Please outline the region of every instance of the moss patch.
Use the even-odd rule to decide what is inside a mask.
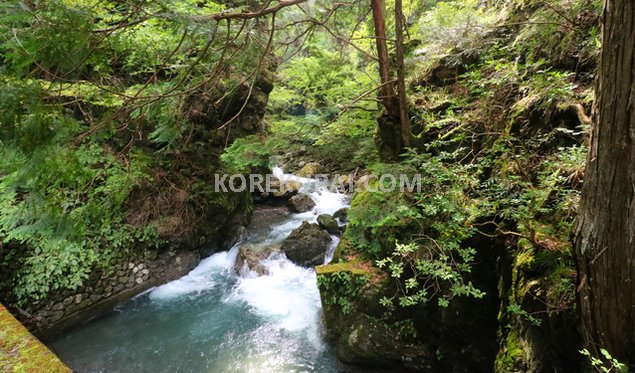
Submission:
[[[499,352],[496,362],[496,372],[517,372],[524,371],[525,353],[521,345],[521,341],[518,337],[515,332],[511,331],[507,336],[504,344]]]
[[[0,371],[5,372],[45,372],[49,373],[66,372],[73,372],[64,363],[43,344],[28,331],[24,326],[11,315],[4,306],[0,305]]]
[[[360,261],[354,261],[350,262],[343,262],[331,264],[324,265],[316,267],[316,272],[318,275],[335,273],[338,272],[349,272],[356,275],[362,275],[371,274],[373,271],[372,267],[367,263],[364,263]]]

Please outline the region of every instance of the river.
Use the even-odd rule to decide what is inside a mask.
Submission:
[[[117,307],[109,314],[73,329],[52,342],[51,346],[67,365],[79,372],[208,372],[221,373],[258,372],[337,372],[337,362],[324,339],[320,301],[314,269],[298,267],[283,256],[271,257],[263,262],[271,274],[257,278],[253,272],[240,276],[233,271],[239,244],[229,251],[217,253],[205,259],[187,275],[174,281],[152,289]],[[332,213],[347,205],[349,199],[346,195],[328,192],[324,187],[310,193],[317,206],[309,212],[271,218],[264,224],[250,224],[242,244],[265,245],[279,243],[305,220],[314,222],[319,214]],[[333,235],[334,242],[324,262],[329,261],[338,239]],[[308,187],[314,180],[295,177]],[[273,172],[281,177],[283,171],[276,167]]]

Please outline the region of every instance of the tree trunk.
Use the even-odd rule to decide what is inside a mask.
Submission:
[[[395,0],[395,18],[396,48],[398,95],[399,103],[399,110],[401,127],[402,143],[404,147],[409,147],[411,143],[411,137],[410,122],[407,97],[406,92],[404,64],[404,46],[403,35],[404,27],[403,22],[404,18],[402,8],[402,0]]]
[[[596,100],[594,110],[594,119],[581,202],[574,240],[579,270],[578,296],[580,309],[583,335],[590,351],[597,356],[600,348],[607,349],[613,356],[626,363],[635,364],[635,153],[635,30],[635,6],[633,0],[606,0],[602,28],[603,45],[599,67],[599,75],[596,85]]]
[[[399,105],[399,101],[394,93],[393,79],[391,75],[390,58],[388,52],[383,0],[371,0],[371,6],[373,17],[381,83],[380,100],[385,110],[377,121],[378,127],[375,139],[381,159],[388,161],[397,160],[402,152],[404,146],[402,137]]]
[[[378,57],[380,78],[382,86],[381,91],[381,99],[385,109],[389,113],[393,112],[394,108],[392,104],[394,94],[390,70],[390,63],[387,45],[387,38],[385,28],[385,22],[383,0],[371,0],[372,11],[374,24],[376,45]]]

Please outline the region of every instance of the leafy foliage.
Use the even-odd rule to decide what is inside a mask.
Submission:
[[[78,289],[93,270],[107,270],[113,259],[158,244],[169,228],[165,221],[178,221],[189,227],[199,223],[210,205],[220,214],[234,210],[239,198],[209,194],[202,181],[218,166],[218,137],[224,137],[220,144],[229,144],[231,139],[224,134],[208,134],[228,118],[206,111],[217,99],[226,111],[238,85],[253,85],[267,64],[266,29],[253,27],[257,21],[245,20],[244,26],[226,21],[209,22],[208,16],[230,7],[235,11],[245,10],[249,5],[224,2],[184,0],[137,1],[59,0],[29,2],[10,0],[0,3],[0,243],[1,291],[9,300],[23,305],[67,289]]]
[[[225,149],[221,156],[221,160],[225,168],[234,172],[243,173],[255,172],[268,169],[271,165],[271,159],[272,155],[271,151],[261,138],[254,135],[238,139],[232,145]]]
[[[491,38],[486,37],[492,30],[492,26],[502,18],[497,9],[480,7],[477,0],[438,2],[435,7],[425,13],[419,20],[417,24],[418,28],[415,32],[415,36],[421,40],[422,44],[414,53],[417,59],[421,60],[429,67],[442,58],[449,58],[448,63],[454,65],[467,63],[480,55],[484,50],[490,46]]]
[[[152,231],[145,228],[136,228],[125,223],[124,204],[132,189],[147,177],[145,173],[146,163],[143,157],[134,155],[125,163],[119,159],[105,146],[97,143],[68,146],[69,142],[81,129],[81,123],[65,115],[56,107],[48,107],[33,99],[40,91],[38,85],[19,89],[2,86],[0,90],[4,98],[2,102],[2,145],[0,167],[0,234],[2,241],[15,247],[4,254],[4,260],[22,260],[22,265],[15,284],[14,294],[22,301],[32,298],[41,298],[53,290],[79,287],[94,267],[116,252],[131,247],[132,243],[153,239]],[[22,247],[29,247],[28,252],[24,253]]]
[[[322,299],[326,305],[337,306],[341,309],[342,313],[347,314],[351,313],[354,301],[364,290],[367,281],[365,275],[356,275],[346,271],[340,271],[331,273],[327,275],[318,275],[318,285],[327,296]]]
[[[624,364],[620,362],[615,358],[605,349],[600,349],[603,359],[591,356],[591,353],[586,349],[584,349],[579,352],[583,355],[589,358],[591,364],[597,372],[606,373],[614,372],[619,373],[625,373],[629,371],[628,367]]]
[[[470,167],[458,165],[447,166],[437,157],[411,152],[403,163],[395,169],[395,165],[377,165],[377,171],[400,173],[407,175],[420,175],[421,192],[382,191],[381,185],[373,185],[374,191],[368,190],[357,193],[349,215],[350,221],[346,236],[353,246],[368,258],[374,259],[378,267],[385,270],[399,284],[397,293],[391,297],[384,297],[381,302],[389,311],[396,306],[406,307],[428,302],[433,298],[442,306],[447,306],[449,300],[455,296],[471,296],[479,298],[484,294],[463,278],[470,272],[475,253],[474,249],[467,247],[463,244],[475,232],[469,223],[475,206],[465,193],[475,182],[469,174]]]

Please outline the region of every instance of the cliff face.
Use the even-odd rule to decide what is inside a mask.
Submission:
[[[396,309],[389,313],[381,304],[381,299],[395,295],[395,280],[369,262],[362,260],[363,255],[355,249],[346,233],[335,255],[339,258],[336,263],[318,267],[320,290],[328,336],[338,357],[346,363],[358,366],[379,367],[390,370],[432,372],[491,372],[498,351],[497,334],[499,326],[497,318],[500,302],[498,290],[499,258],[504,248],[501,243],[475,240],[469,243],[478,250],[469,280],[486,294],[482,299],[467,298],[454,298],[447,307],[441,307],[434,302]],[[358,196],[351,209],[361,208]]]
[[[529,7],[510,0],[503,25],[422,69],[410,79],[414,141],[418,153],[406,155],[402,162],[384,166],[384,170],[423,174],[423,192],[389,193],[356,192],[350,214],[350,223],[337,250],[333,264],[319,269],[318,276],[328,334],[338,355],[344,362],[418,371],[468,372],[579,372],[583,361],[575,306],[576,271],[569,236],[576,212],[583,175],[597,49],[589,47],[596,39],[598,10],[592,1],[576,1],[573,18],[580,28],[559,27],[561,20],[540,6]],[[485,293],[474,292],[456,285],[456,279]],[[474,257],[464,254],[469,247]],[[413,244],[405,252],[403,244]]]

